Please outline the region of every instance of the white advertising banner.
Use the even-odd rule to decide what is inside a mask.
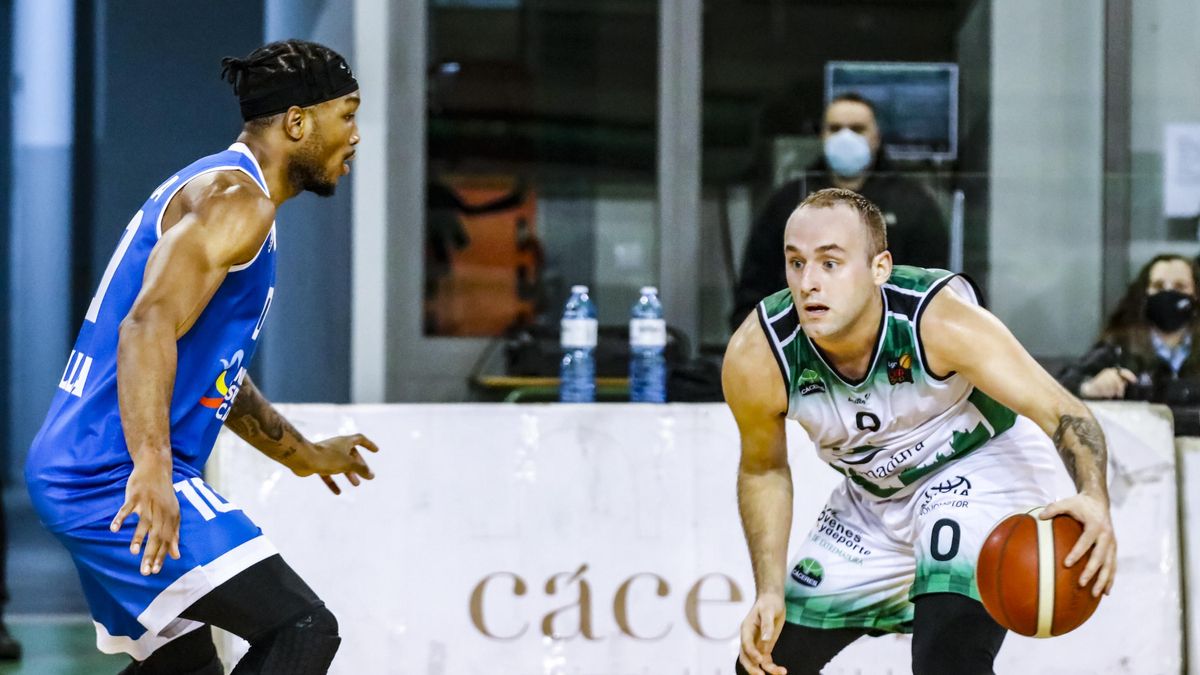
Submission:
[[[739,625],[755,594],[736,507],[737,431],[723,405],[371,405],[367,406],[293,405],[280,408],[310,439],[362,431],[382,448],[368,459],[378,478],[335,498],[317,478],[300,479],[224,432],[210,462],[210,480],[232,502],[247,512],[337,615],[344,640],[331,672],[340,674],[639,675],[712,675],[733,673]],[[1099,408],[1115,456],[1114,511],[1121,543],[1119,580],[1092,620],[1070,636],[1040,641],[1009,636],[996,667],[1000,673],[1178,673],[1182,659],[1173,454],[1170,423],[1146,407]],[[789,450],[796,493],[792,545],[805,536],[839,475],[818,461],[802,429],[789,422]],[[907,638],[860,639],[829,666],[827,673],[910,673]],[[1136,452],[1140,459],[1123,468],[1120,457]]]

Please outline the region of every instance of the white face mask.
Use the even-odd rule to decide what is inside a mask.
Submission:
[[[824,143],[824,152],[826,160],[831,170],[837,175],[843,177],[853,177],[861,175],[871,162],[871,151],[869,143],[865,137],[847,128],[844,128],[826,139]]]

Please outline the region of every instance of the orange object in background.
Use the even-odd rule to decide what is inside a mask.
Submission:
[[[428,186],[425,269],[425,334],[441,336],[500,336],[513,326],[530,322],[534,315],[542,261],[541,247],[536,235],[536,195],[513,176],[441,175],[436,183]]]

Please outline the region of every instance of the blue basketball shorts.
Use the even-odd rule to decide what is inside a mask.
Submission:
[[[106,653],[126,653],[140,661],[174,638],[201,627],[200,623],[180,618],[180,614],[199,599],[240,572],[277,553],[274,546],[242,510],[222,497],[199,477],[186,477],[176,473],[174,486],[180,507],[180,560],[165,556],[160,573],[144,576],[140,572],[141,554],[131,554],[129,548],[137,522],[136,514],[127,519],[118,533],[108,530],[115,513],[97,513],[98,520],[54,534],[69,550],[76,566],[97,632],[97,648]]]

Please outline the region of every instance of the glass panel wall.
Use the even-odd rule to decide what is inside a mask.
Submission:
[[[972,3],[961,2],[750,2],[743,0],[709,0],[705,4],[703,39],[703,229],[702,346],[719,351],[730,331],[763,296],[783,288],[782,227],[789,213],[811,192],[830,185],[859,190],[879,203],[889,224],[892,247],[899,263],[949,266],[949,218],[954,188],[957,102],[958,36]],[[866,139],[871,150],[866,166],[834,174],[825,157],[823,139],[845,128]],[[836,96],[845,97],[828,110],[826,105]]]
[[[1196,243],[1200,219],[1200,88],[1188,74],[1200,70],[1200,43],[1195,39],[1200,27],[1200,5],[1189,0],[1138,0],[1132,3],[1130,134],[1130,241],[1128,279],[1132,279],[1143,265],[1156,254],[1174,252],[1194,256],[1200,249]]]
[[[658,250],[655,167],[658,54],[658,0],[435,0],[428,5],[429,55],[427,81],[427,207],[424,270],[424,335],[429,336],[496,336],[540,320],[554,327],[572,284],[589,285],[603,324],[623,323],[640,285],[657,282]]]
[[[811,191],[833,185],[859,190],[879,205],[888,224],[889,243],[896,263],[947,268],[967,273],[979,283],[991,307],[1033,353],[1054,368],[1058,361],[1086,349],[1099,322],[1102,277],[1105,3],[976,0],[905,2],[761,2],[710,0],[705,3],[703,90],[705,208],[703,222],[706,260],[702,304],[703,344],[716,351],[759,298],[785,287],[781,236],[788,214]]]

